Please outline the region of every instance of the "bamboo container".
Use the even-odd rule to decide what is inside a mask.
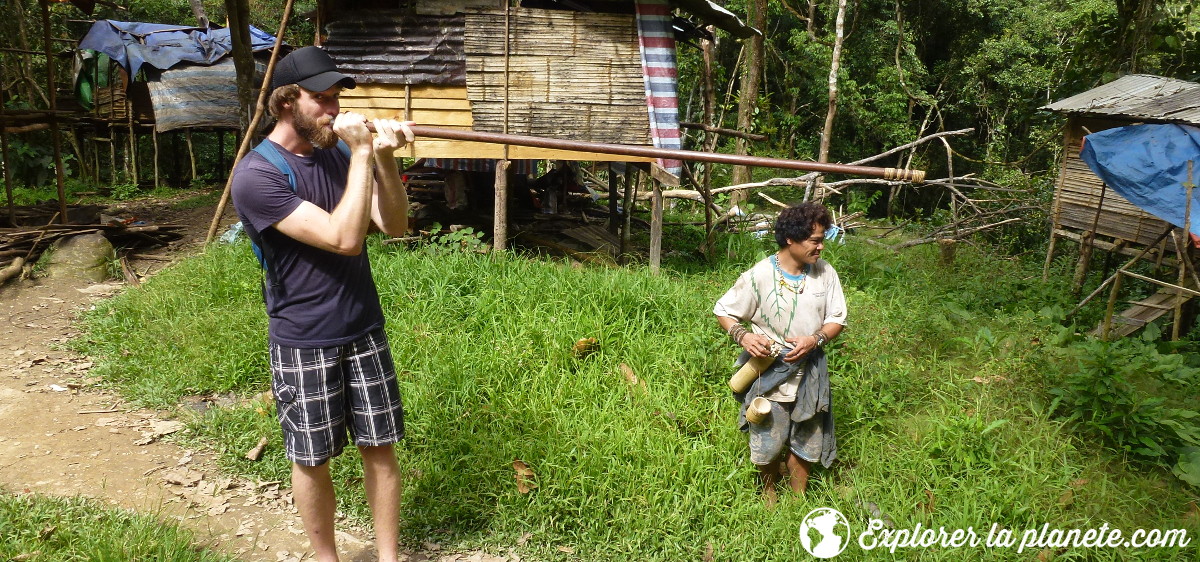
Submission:
[[[764,397],[760,396],[753,399],[748,406],[745,415],[748,422],[755,424],[760,424],[767,419],[771,411],[771,402]]]
[[[729,385],[733,392],[738,393],[745,391],[761,374],[761,373],[775,361],[775,355],[764,357],[752,357],[733,375],[729,381]]]

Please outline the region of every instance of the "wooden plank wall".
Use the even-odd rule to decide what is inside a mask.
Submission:
[[[1143,211],[1110,189],[1104,190],[1103,206],[1098,208],[1104,184],[1079,157],[1082,139],[1088,133],[1084,128],[1093,133],[1110,128],[1132,124],[1124,121],[1094,119],[1072,116],[1068,120],[1064,141],[1063,163],[1056,187],[1055,196],[1056,222],[1058,227],[1084,232],[1092,231],[1094,223],[1098,235],[1125,240],[1133,244],[1144,246],[1153,242],[1167,227],[1167,223]],[[1097,223],[1097,210],[1100,218]]]
[[[360,84],[356,88],[343,91],[340,99],[342,110],[358,112],[370,118],[408,119],[424,125],[468,129],[473,127],[471,103],[467,98],[467,88],[450,86],[409,86],[390,84]],[[500,159],[505,157],[503,145],[436,139],[419,139],[398,153],[402,156],[414,158],[475,158]],[[652,159],[580,152],[509,146],[508,159],[546,159],[600,161],[652,161]]]

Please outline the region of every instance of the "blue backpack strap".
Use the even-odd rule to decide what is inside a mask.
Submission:
[[[265,139],[252,149],[260,155],[287,177],[291,191],[294,193],[298,192],[294,174],[287,162],[271,142]],[[268,277],[271,277],[271,273],[267,265],[264,248],[255,243],[251,240],[252,249],[261,266],[267,273]]]
[[[292,192],[297,193],[296,179],[292,170],[287,162],[275,147],[273,143],[265,139],[252,149],[260,155],[287,177]],[[263,269],[268,270],[263,248],[255,244],[252,239],[251,243],[253,251]],[[336,145],[339,151],[349,159],[351,151],[347,143],[339,139]]]
[[[290,167],[286,161],[270,141],[264,140],[252,149],[258,153],[283,173],[287,177],[292,192],[296,193],[297,189],[295,177]]]

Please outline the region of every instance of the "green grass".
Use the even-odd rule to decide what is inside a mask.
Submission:
[[[0,560],[77,561],[129,561],[140,560],[162,562],[210,562],[231,561],[236,559],[198,546],[192,533],[172,524],[165,524],[153,516],[105,507],[95,501],[79,498],[63,498],[25,494],[11,494],[0,491]]]
[[[716,560],[803,559],[798,524],[814,507],[835,507],[849,518],[855,540],[876,508],[900,527],[989,528],[993,522],[1020,532],[1047,523],[1053,528],[1187,528],[1192,539],[1200,534],[1197,518],[1186,515],[1198,494],[1161,467],[1133,465],[1050,417],[1047,388],[1062,366],[1047,349],[1059,329],[1045,310],[1073,305],[1058,274],[1048,285],[1040,283],[1040,263],[1001,260],[964,246],[955,265],[941,266],[933,247],[917,247],[897,255],[856,243],[830,247],[825,254],[841,274],[850,308],[850,328],[833,344],[830,356],[840,461],[832,470],[819,470],[806,498],[786,498],[772,511],[763,510],[726,382],[736,350],[715,326],[711,305],[765,247],[759,242],[723,237],[717,263],[702,265],[688,249],[670,253],[679,265],[656,277],[643,269],[572,268],[565,262],[371,245],[372,258],[406,406],[407,437],[398,450],[406,481],[402,510],[404,538],[415,543],[429,538],[457,547],[508,549],[533,534],[517,551],[529,559],[672,560],[701,558],[711,543]],[[217,246],[98,306],[86,319],[87,334],[75,344],[95,357],[103,381],[142,405],[172,409],[182,395],[234,391],[248,396],[267,390],[265,320],[258,285],[261,274],[246,245]],[[215,450],[226,470],[271,480],[289,477],[272,406],[253,401],[192,419],[186,440]],[[368,519],[355,452],[333,462],[341,510],[360,522]],[[1071,550],[1066,559],[1194,560],[1200,540],[1185,548]],[[898,550],[904,560],[1031,559],[1015,549],[932,549]],[[537,488],[529,494],[518,493],[512,463],[519,458],[536,473]],[[572,343],[584,336],[600,340],[600,350],[582,359],[571,354]],[[270,451],[259,464],[241,457],[262,435],[271,438]],[[625,384],[622,362],[646,382],[645,392]],[[839,559],[872,558],[853,544]]]

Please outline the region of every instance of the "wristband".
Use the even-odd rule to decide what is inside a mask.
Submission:
[[[823,331],[819,330],[812,335],[817,339],[816,347],[822,347],[829,341],[828,338]]]
[[[741,341],[748,332],[748,331],[742,324],[736,324],[731,326],[727,332],[732,341],[740,346]]]

